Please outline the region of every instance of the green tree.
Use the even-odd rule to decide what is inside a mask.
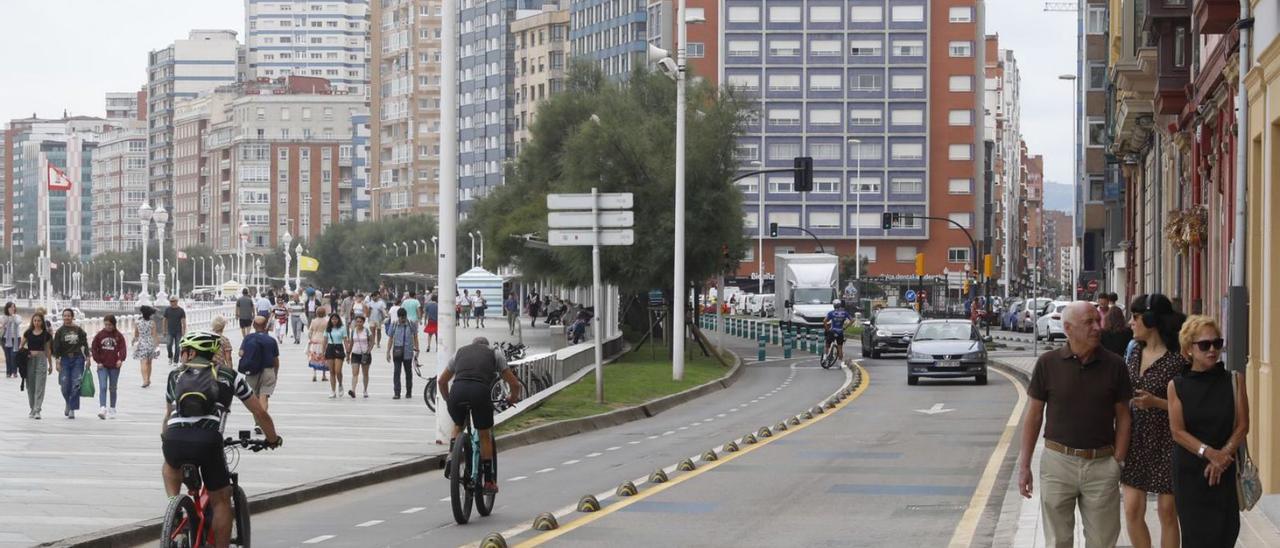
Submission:
[[[304,278],[322,288],[335,287],[368,290],[377,289],[381,273],[402,272],[435,273],[437,261],[431,251],[431,238],[436,235],[435,217],[421,215],[394,218],[370,222],[347,222],[329,227],[308,251],[307,255],[317,258],[321,266],[317,272],[304,273]],[[402,242],[409,242],[407,257]],[[399,246],[399,252],[391,252],[391,246]]]

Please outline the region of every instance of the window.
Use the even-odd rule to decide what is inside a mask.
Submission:
[[[878,142],[862,142],[851,145],[851,149],[850,158],[865,160],[878,160],[882,159],[883,149],[882,143]]]
[[[880,91],[883,86],[883,76],[879,74],[859,74],[851,77],[851,91]]]
[[[706,20],[705,12],[704,8],[686,7],[686,20],[694,19],[695,20]],[[556,41],[556,36],[558,27],[553,27],[553,35],[552,39]]]
[[[923,158],[923,143],[893,143],[891,146],[891,157],[895,160],[919,160]]]
[[[952,23],[969,23],[973,21],[973,7],[951,7],[949,10],[949,21]]]
[[[801,145],[798,143],[773,143],[768,146],[768,160],[785,160],[790,161],[799,156],[801,151]]]
[[[759,6],[731,6],[728,10],[728,21],[731,23],[758,23],[760,20],[760,10]]]
[[[895,258],[897,262],[914,262],[917,250],[916,246],[897,246],[895,250]]]
[[[841,75],[837,74],[810,74],[809,81],[809,91],[840,91],[841,87]]]
[[[814,126],[839,126],[841,123],[841,111],[838,109],[812,109],[810,113],[809,123]]]
[[[1088,67],[1087,78],[1087,89],[1095,91],[1105,90],[1107,82],[1107,68],[1105,63],[1095,62],[1090,62]]]
[[[776,56],[796,56],[801,53],[800,46],[800,41],[797,39],[775,39],[769,41],[769,54]]]
[[[1088,132],[1088,147],[1100,147],[1105,145],[1106,137],[1106,123],[1104,119],[1098,118],[1090,118],[1087,120]]]
[[[1175,27],[1174,38],[1174,66],[1181,68],[1186,66],[1187,30],[1185,26],[1180,25]]]
[[[742,192],[746,194],[755,194],[757,191],[757,180],[754,176],[748,179],[738,180],[735,184],[740,190]],[[755,222],[755,216],[753,212],[750,216],[751,221]]]
[[[950,57],[955,57],[959,58],[972,56],[972,42],[968,41],[953,41],[949,43],[949,53]]]
[[[705,58],[705,44],[701,42],[688,42],[687,55],[690,58]],[[557,61],[559,58],[554,51],[552,54],[552,68],[562,68],[563,64],[563,61]]]
[[[773,175],[768,178],[768,193],[789,193],[794,192],[793,187],[794,177],[790,175]]]
[[[891,111],[891,125],[900,126],[919,126],[923,125],[923,111],[916,109],[897,109]]]
[[[307,121],[312,120],[312,111],[310,107],[303,107],[301,111],[302,120]]]
[[[280,111],[280,120],[287,121],[291,119],[290,109],[287,107],[282,107]]]
[[[809,21],[813,23],[841,23],[841,11],[839,6],[811,6],[809,12]]]
[[[859,214],[856,212],[850,215],[850,228],[881,228],[881,213],[871,213],[863,212]],[[863,248],[864,255],[869,248]],[[874,248],[869,249],[874,252]]]
[[[800,91],[800,74],[770,74],[768,78],[769,91]]]
[[[758,228],[758,212],[746,212],[743,217],[743,224],[744,228]],[[750,193],[754,193],[754,183],[753,186],[753,190],[750,191]]]
[[[968,110],[951,110],[949,113],[949,125],[954,126],[970,126],[972,123],[972,111]]]
[[[835,228],[840,228],[840,216],[838,212],[811,211],[809,214],[809,221],[808,226],[811,228],[824,228],[828,229]],[[816,180],[815,182],[815,192],[816,190]]]
[[[850,40],[850,55],[856,57],[872,57],[882,55],[882,42],[878,40]]]
[[[892,177],[890,184],[890,192],[894,194],[923,194],[924,188],[923,179],[919,177]]]
[[[743,90],[750,91],[755,91],[759,89],[759,75],[755,74],[733,74],[727,76],[728,84],[732,87]]]
[[[850,21],[856,23],[879,23],[883,21],[883,10],[881,6],[849,6],[850,17]]]
[[[851,177],[850,180],[851,193],[858,194],[879,194],[881,191],[881,178],[873,176],[864,176],[862,177]]]
[[[967,75],[954,75],[949,77],[949,91],[954,92],[968,92],[972,91],[973,76]]]
[[[767,218],[769,223],[776,223],[782,226],[799,226],[800,222],[800,214],[797,212],[769,212]],[[780,249],[777,254],[784,254]]]
[[[816,57],[839,57],[841,54],[841,40],[814,40],[810,42],[810,54]]]
[[[1107,32],[1107,9],[1106,5],[1089,5],[1086,18],[1086,28],[1088,34],[1103,34]]]
[[[948,158],[951,160],[964,161],[971,160],[972,154],[972,147],[968,144],[953,144],[949,146],[948,153]]]
[[[735,158],[745,162],[755,161],[759,160],[759,146],[754,143],[739,143],[735,151]]]
[[[948,215],[948,219],[958,224],[965,229],[972,228],[973,213],[950,213]],[[956,229],[955,225],[949,224],[947,225],[952,229]]]
[[[776,23],[799,23],[801,20],[801,10],[799,6],[769,6],[769,22]]]
[[[914,6],[893,6],[891,12],[891,20],[894,22],[924,22],[924,6],[920,5]]]
[[[923,40],[894,40],[892,44],[892,49],[893,55],[901,57],[918,57],[924,55],[924,44]]]
[[[972,181],[969,179],[950,179],[948,183],[948,193],[955,195],[964,195],[971,194]]]
[[[840,160],[841,146],[839,143],[809,143],[809,155],[815,160]]]
[[[874,109],[854,109],[850,111],[850,124],[857,126],[879,126],[882,122],[882,111],[878,108]]]
[[[772,125],[785,126],[798,126],[800,123],[800,110],[797,108],[770,108],[768,116],[768,123]]]
[[[891,83],[892,89],[896,91],[922,91],[924,88],[924,76],[921,74],[896,74],[892,76]]]
[[[837,176],[832,177],[814,177],[814,193],[825,194],[839,194],[841,190],[841,179]],[[838,221],[838,213],[836,218]]]
[[[948,262],[953,263],[968,263],[970,250],[969,248],[960,247],[948,248]]]
[[[863,258],[863,262],[868,263],[872,263],[876,262],[876,254],[877,248],[873,247],[859,247],[859,254]]]
[[[729,46],[728,57],[749,57],[758,56],[760,52],[760,45],[759,41],[751,40],[730,40],[728,44]]]

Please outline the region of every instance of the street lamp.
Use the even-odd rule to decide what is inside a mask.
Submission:
[[[167,302],[166,281],[164,254],[165,243],[164,236],[165,226],[169,216],[162,203],[156,207],[152,216],[156,226],[157,236],[158,241],[159,269],[158,277],[159,287],[157,294],[158,301],[163,302]]]
[[[432,236],[431,241],[433,248],[433,252],[437,257],[439,256],[438,247],[438,236]]]
[[[419,255],[421,252],[419,246],[419,244],[420,240],[414,240],[412,241],[414,248],[414,255]]]
[[[856,192],[855,219],[855,280],[860,281],[860,269],[862,252],[860,244],[860,231],[862,223],[861,212],[861,202],[862,186],[860,173],[861,155],[861,140],[856,138],[851,138],[847,142],[857,150],[856,172],[855,179],[857,187]]]
[[[303,245],[299,242],[295,248],[296,261],[295,266],[295,285],[296,291],[301,291],[301,261],[303,250]],[[286,276],[287,278],[287,271]]]
[[[384,257],[387,253],[388,255],[388,248],[386,244],[384,243],[381,244],[384,250]]]
[[[285,293],[288,294],[292,293],[289,286],[289,274],[291,262],[290,249],[290,245],[292,242],[292,237],[286,228],[285,233],[280,237],[283,245],[283,250],[285,265],[284,273],[283,277]]]
[[[476,264],[476,247],[475,232],[468,232],[471,242],[471,260],[472,268],[475,268]]]
[[[1073,134],[1073,148],[1072,152],[1074,196],[1072,210],[1072,214],[1071,273],[1072,300],[1078,300],[1079,296],[1078,250],[1077,245],[1077,217],[1079,213],[1079,205],[1081,188],[1082,184],[1080,178],[1081,174],[1080,157],[1081,120],[1078,105],[1077,76],[1073,74],[1061,74],[1058,79],[1072,83],[1072,95],[1071,110],[1075,127]]]
[[[149,304],[149,287],[148,260],[148,247],[147,242],[149,234],[151,221],[154,212],[149,203],[144,201],[140,207],[138,213],[138,217],[142,226],[142,244],[143,253],[142,268],[140,276],[141,288],[137,300],[140,305]]]
[[[399,242],[399,245],[403,245],[405,250],[405,256],[408,257],[409,255],[409,247],[407,242],[401,241],[403,242]]]
[[[246,248],[250,232],[250,227],[243,220],[238,229],[239,236],[238,261],[238,273],[239,281],[247,286],[247,275],[248,265],[245,259]]]
[[[484,242],[483,233],[480,231],[476,231],[476,235],[479,241],[480,246],[479,247],[480,250],[479,255],[479,262],[481,266],[483,266],[484,258]]]

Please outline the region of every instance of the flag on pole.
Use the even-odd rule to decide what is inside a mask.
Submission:
[[[72,181],[62,170],[50,163],[47,164],[48,170],[47,176],[48,180],[48,189],[51,191],[69,191],[72,187]]]
[[[313,272],[318,271],[319,263],[317,259],[307,256],[299,256],[299,268],[303,271]]]
[[[188,255],[183,251],[178,251],[177,256],[179,260],[185,260],[189,259]]]

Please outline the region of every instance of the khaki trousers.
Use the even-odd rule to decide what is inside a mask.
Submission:
[[[1075,512],[1078,506],[1082,519],[1086,548],[1110,548],[1116,546],[1121,529],[1120,467],[1113,457],[1090,459],[1071,456],[1045,449],[1040,464],[1040,494],[1046,546],[1061,548],[1071,548],[1074,542]]]

